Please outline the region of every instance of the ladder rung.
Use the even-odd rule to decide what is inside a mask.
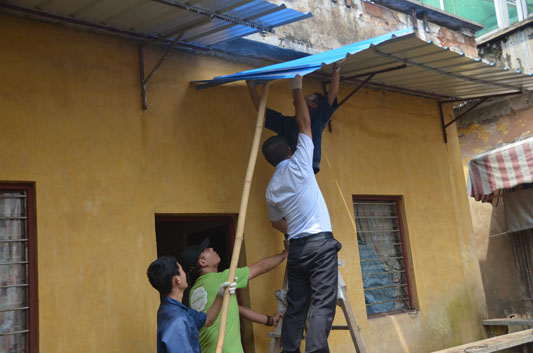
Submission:
[[[349,330],[349,326],[345,325],[333,325],[332,328],[332,330]]]

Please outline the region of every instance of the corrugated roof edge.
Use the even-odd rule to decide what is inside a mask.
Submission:
[[[395,38],[411,35],[417,35],[412,26],[408,28],[396,31],[345,46],[317,54],[307,56],[286,62],[270,65],[265,67],[248,70],[228,75],[217,76],[210,80],[201,80],[191,81],[199,89],[206,88],[235,81],[251,79],[258,80],[267,80],[292,78],[298,75],[303,76],[311,73],[319,69],[325,65],[329,65],[341,61],[349,56]]]

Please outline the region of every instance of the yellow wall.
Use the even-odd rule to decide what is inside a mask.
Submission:
[[[140,109],[137,48],[132,42],[0,14],[0,78],[0,181],[36,181],[37,198],[40,352],[155,352],[156,312],[159,298],[145,277],[146,266],[156,257],[154,213],[195,214],[237,214],[255,121],[255,113],[243,83],[197,91],[187,81],[238,71],[247,67],[211,57],[181,52],[172,54],[148,84],[148,111]],[[449,128],[450,143],[443,144],[436,101],[369,90],[361,90],[334,115],[333,133],[324,132],[322,172],[317,176],[330,210],[335,236],[345,245],[339,257],[346,263],[341,272],[348,285],[348,294],[369,352],[426,352],[480,338],[484,304],[478,265],[471,244],[471,224],[456,134]],[[366,319],[351,199],[351,194],[404,195],[405,217],[420,313]],[[282,249],[281,236],[271,229],[266,214],[264,191],[273,169],[259,156],[252,188],[245,232],[246,259],[250,263]],[[251,308],[264,312],[274,312],[273,288],[281,286],[282,268],[250,282]],[[272,84],[269,106],[290,114],[292,101],[286,82]],[[347,331],[332,333],[330,343],[334,352],[354,351]],[[267,327],[254,325],[256,353],[268,352]],[[145,62],[149,68],[163,52],[157,48],[147,48]],[[305,80],[306,88],[320,89],[320,83]],[[340,310],[335,323],[343,323]]]

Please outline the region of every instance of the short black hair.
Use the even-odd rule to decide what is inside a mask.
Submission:
[[[318,92],[314,92],[313,95],[317,96],[316,97],[314,101],[315,103],[319,105],[324,101],[325,101],[325,95],[323,94]]]
[[[262,147],[262,151],[265,158],[271,165],[276,166],[280,162],[288,158],[288,151],[289,145],[287,141],[282,137],[278,135],[279,136],[273,136],[267,139],[264,143]]]
[[[170,255],[166,255],[158,258],[150,264],[147,270],[147,274],[150,284],[162,295],[167,295],[171,292],[172,288],[172,281],[173,277],[180,274],[179,269],[176,258]]]

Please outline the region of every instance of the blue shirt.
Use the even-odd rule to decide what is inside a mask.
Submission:
[[[157,315],[157,353],[201,353],[199,341],[199,330],[205,323],[207,317],[205,313],[196,311],[169,297],[165,297],[161,303]]]
[[[311,123],[312,137],[314,147],[313,154],[313,168],[315,174],[320,170],[321,152],[321,147],[322,133],[328,122],[338,106],[336,98],[330,107],[327,96],[319,102],[318,107],[309,111]],[[296,151],[298,139],[298,128],[294,116],[285,116],[278,112],[267,108],[265,119],[265,127],[275,132],[280,136],[286,139],[293,153]]]
[[[298,136],[298,145],[292,157],[279,163],[266,190],[266,197],[270,221],[278,221],[284,217],[287,222],[289,239],[302,237],[332,230],[328,209],[315,177],[312,166],[313,156],[313,140],[301,132]]]

